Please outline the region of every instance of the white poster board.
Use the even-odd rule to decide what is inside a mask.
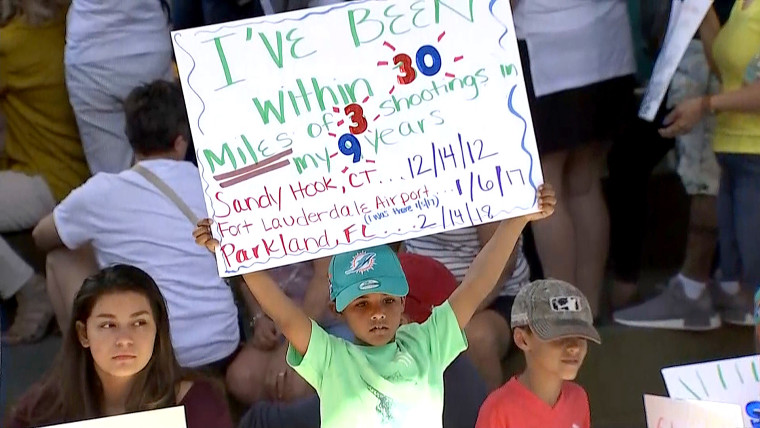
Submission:
[[[648,85],[639,110],[639,117],[650,122],[654,120],[677,68],[687,49],[689,44],[712,4],[712,0],[671,0],[672,4],[670,17],[662,47],[657,59]]]
[[[681,400],[650,395],[644,395],[644,401],[647,424],[647,428],[744,428],[741,409],[738,405],[734,404]]]
[[[50,426],[45,428],[133,428],[137,427],[142,428],[187,428],[185,416],[184,405],[175,407],[108,417]]]
[[[437,0],[399,1],[364,0],[175,32],[172,36],[209,215],[215,222],[213,234],[222,244],[217,258],[220,275],[230,276],[535,212],[537,188],[543,181],[508,0]]]
[[[695,400],[738,404],[742,410],[744,421],[744,426],[755,428],[760,427],[760,358],[756,355],[732,359],[716,361],[666,368],[662,372],[669,396],[676,399]]]

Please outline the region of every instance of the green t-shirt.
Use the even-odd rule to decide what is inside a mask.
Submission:
[[[395,427],[425,428],[442,426],[443,396],[443,371],[467,346],[465,334],[459,327],[455,315],[448,301],[435,308],[425,324],[405,324],[397,330],[395,341],[383,346],[360,346],[328,334],[313,321],[311,337],[306,354],[302,357],[293,347],[288,348],[287,361],[305,380],[315,388],[320,398],[321,424],[322,428],[356,428]]]

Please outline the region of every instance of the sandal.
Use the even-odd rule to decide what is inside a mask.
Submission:
[[[2,336],[2,345],[13,345],[34,343],[39,341],[45,337],[50,329],[51,324],[54,324],[54,312],[46,290],[45,279],[36,274],[16,295],[18,305],[14,321],[10,328]]]

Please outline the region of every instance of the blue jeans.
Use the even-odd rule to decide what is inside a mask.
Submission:
[[[718,153],[717,157],[721,168],[721,176],[718,200],[719,243],[722,275],[722,281],[740,281],[743,286],[750,287],[754,290],[760,286],[760,155]]]

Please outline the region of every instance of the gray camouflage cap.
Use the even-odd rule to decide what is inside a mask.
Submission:
[[[593,317],[588,300],[583,293],[574,286],[564,281],[553,279],[535,281],[522,288],[516,297],[511,311],[511,328],[528,326],[540,339],[548,341],[571,337],[581,337],[601,345],[600,335],[593,325]]]

